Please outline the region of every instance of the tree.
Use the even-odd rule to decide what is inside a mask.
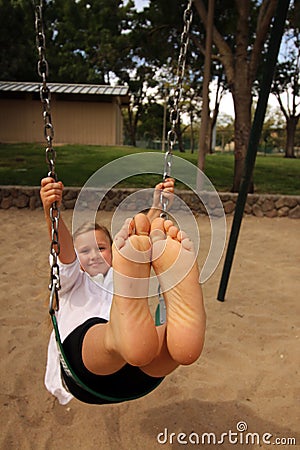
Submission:
[[[213,153],[213,134],[216,130],[217,120],[219,115],[219,111],[221,100],[225,93],[225,85],[222,74],[221,72],[217,77],[216,91],[214,97],[214,105],[213,107],[211,117],[210,115],[209,120],[208,149],[209,153]]]
[[[123,0],[92,0],[88,2],[71,0],[54,0],[45,6],[44,20],[51,33],[47,42],[49,61],[51,68],[51,80],[61,82],[74,82],[110,84],[112,79],[119,78],[123,72],[128,70],[134,65],[132,61],[130,35],[129,31],[133,12],[133,1],[128,1],[125,6]]]
[[[154,73],[152,67],[142,66],[141,65],[122,79],[128,84],[131,95],[131,101],[128,106],[125,118],[125,124],[126,132],[129,137],[131,145],[136,146],[136,140],[138,124],[146,105],[149,101],[148,94],[148,89],[152,87],[153,88],[155,84],[154,80]]]
[[[158,139],[160,140],[162,135],[163,121],[163,105],[155,102],[150,102],[144,109],[142,113],[140,118],[141,122],[138,128],[138,134],[141,139],[145,139],[153,141]]]
[[[216,52],[214,57],[222,64],[227,78],[227,83],[233,98],[235,113],[235,161],[233,185],[232,190],[238,192],[242,176],[251,126],[251,109],[253,84],[256,78],[260,61],[268,35],[271,22],[274,16],[277,0],[264,0],[257,2],[252,0],[234,1],[228,1],[216,2],[215,20],[213,30],[213,40]],[[195,7],[206,29],[208,21],[207,9],[204,0],[194,0]],[[249,190],[253,191],[253,183]]]
[[[191,153],[195,153],[194,152],[196,145],[196,134],[198,135],[195,130],[196,127],[199,128],[199,118],[201,114],[202,102],[202,91],[201,86],[199,87],[198,79],[196,76],[192,81],[191,76],[187,84],[183,87],[185,87],[183,94],[184,100],[182,106],[182,112],[186,114],[189,118],[189,127],[188,127],[190,134],[190,145]]]
[[[296,0],[290,9],[287,24],[287,29],[283,41],[284,53],[281,57],[280,62],[277,66],[272,91],[278,101],[281,110],[284,116],[286,123],[286,134],[285,157],[290,158],[295,158],[294,148],[296,128],[300,117],[300,28],[300,7],[298,1],[298,10],[296,7]]]
[[[232,117],[228,115],[220,114],[219,120],[218,122],[216,140],[216,145],[221,148],[221,151],[224,152],[227,145],[231,143],[234,139],[234,125]]]
[[[178,59],[180,51],[180,40],[183,29],[183,14],[186,8],[187,4],[185,0],[175,2],[172,0],[150,0],[149,7],[144,10],[140,15],[137,32],[139,38],[140,46],[138,53],[140,58],[155,68],[158,74],[157,81],[160,91],[163,91],[166,87],[170,90],[169,105],[171,110],[172,104],[172,100],[173,88],[176,87],[177,77]],[[183,90],[182,100],[179,105],[180,109],[189,111],[190,116],[194,121],[194,112],[198,109],[194,102],[198,101],[201,102],[200,94],[203,76],[202,72],[203,58],[202,54],[195,50],[195,46],[190,42],[187,55],[186,74]],[[179,151],[184,152],[181,119],[179,114],[175,132],[177,136],[177,140]],[[198,35],[201,28],[199,20],[196,16],[193,23],[197,28]],[[190,97],[186,100],[185,93]]]
[[[106,84],[110,83],[112,78],[118,78],[120,74],[134,66],[132,59],[132,47],[130,39],[130,31],[134,14],[134,4],[132,0],[127,2],[120,0],[94,0],[88,1],[68,0],[43,1],[43,17],[46,40],[46,57],[49,64],[49,81],[76,83],[97,83]],[[0,63],[1,79],[21,81],[28,81],[39,80],[36,69],[38,56],[36,48],[34,22],[34,3],[39,4],[39,1],[33,2],[26,0],[13,1],[9,0],[0,0],[0,42],[1,46]]]
[[[280,151],[284,146],[284,134],[283,119],[283,115],[279,108],[268,107],[266,113],[262,131],[260,145],[261,149],[264,153],[271,152],[275,149],[275,150]]]
[[[33,9],[28,1],[22,0],[13,2],[10,0],[0,0],[0,46],[1,50],[0,55],[0,76],[2,80],[21,81],[32,81],[38,79],[37,70],[37,60],[35,46],[35,41],[34,18]]]

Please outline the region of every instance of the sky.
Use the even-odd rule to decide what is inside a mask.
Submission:
[[[149,2],[148,0],[135,0],[135,4],[138,11],[142,10],[144,7],[148,6]]]

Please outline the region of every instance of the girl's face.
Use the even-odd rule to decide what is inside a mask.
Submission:
[[[104,275],[106,274],[112,263],[112,254],[110,242],[104,231],[100,230],[92,230],[76,237],[75,246],[82,269],[92,276],[98,275],[100,273]]]

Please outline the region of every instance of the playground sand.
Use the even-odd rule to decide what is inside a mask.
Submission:
[[[141,399],[123,404],[104,406],[90,406],[74,400],[62,407],[45,389],[43,383],[48,338],[50,331],[46,303],[49,273],[47,261],[49,245],[42,210],[1,210],[1,285],[1,429],[0,448],[4,450],[77,449],[92,450],[96,449],[121,450],[168,448],[179,449],[183,446],[190,448],[248,449],[269,448],[278,438],[282,444],[292,437],[297,440],[297,446],[276,445],[276,448],[300,448],[299,424],[300,420],[299,369],[300,365],[299,280],[300,257],[299,253],[300,221],[285,218],[275,219],[246,217],[243,221],[235,256],[225,302],[216,301],[223,260],[214,274],[203,286],[207,316],[207,330],[205,348],[199,361],[191,367],[182,367],[168,377],[153,393]],[[197,218],[203,241],[208,240],[210,227],[207,218]],[[103,213],[102,220],[109,225],[111,213]],[[70,223],[71,211],[65,213],[66,220]],[[229,230],[233,218],[228,218]]]

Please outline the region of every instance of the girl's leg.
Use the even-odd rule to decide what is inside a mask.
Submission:
[[[192,243],[184,232],[180,232],[170,220],[165,221],[158,217],[152,222],[150,235],[152,242],[152,265],[158,277],[166,303],[167,311],[167,320],[165,338],[165,345],[172,360],[179,364],[188,365],[197,360],[201,353],[204,344],[205,326],[205,314],[201,287],[199,283],[199,272]],[[166,358],[166,367],[170,366],[170,361]]]
[[[114,293],[110,317],[110,321],[104,325],[97,325],[91,328],[86,335],[83,344],[83,360],[87,368],[94,373],[104,375],[115,372],[126,363],[136,366],[144,366],[148,364],[154,359],[158,352],[159,340],[155,325],[148,306],[148,294],[151,254],[151,242],[149,238],[150,225],[146,215],[138,214],[135,219],[126,223],[115,239],[113,246]]]

